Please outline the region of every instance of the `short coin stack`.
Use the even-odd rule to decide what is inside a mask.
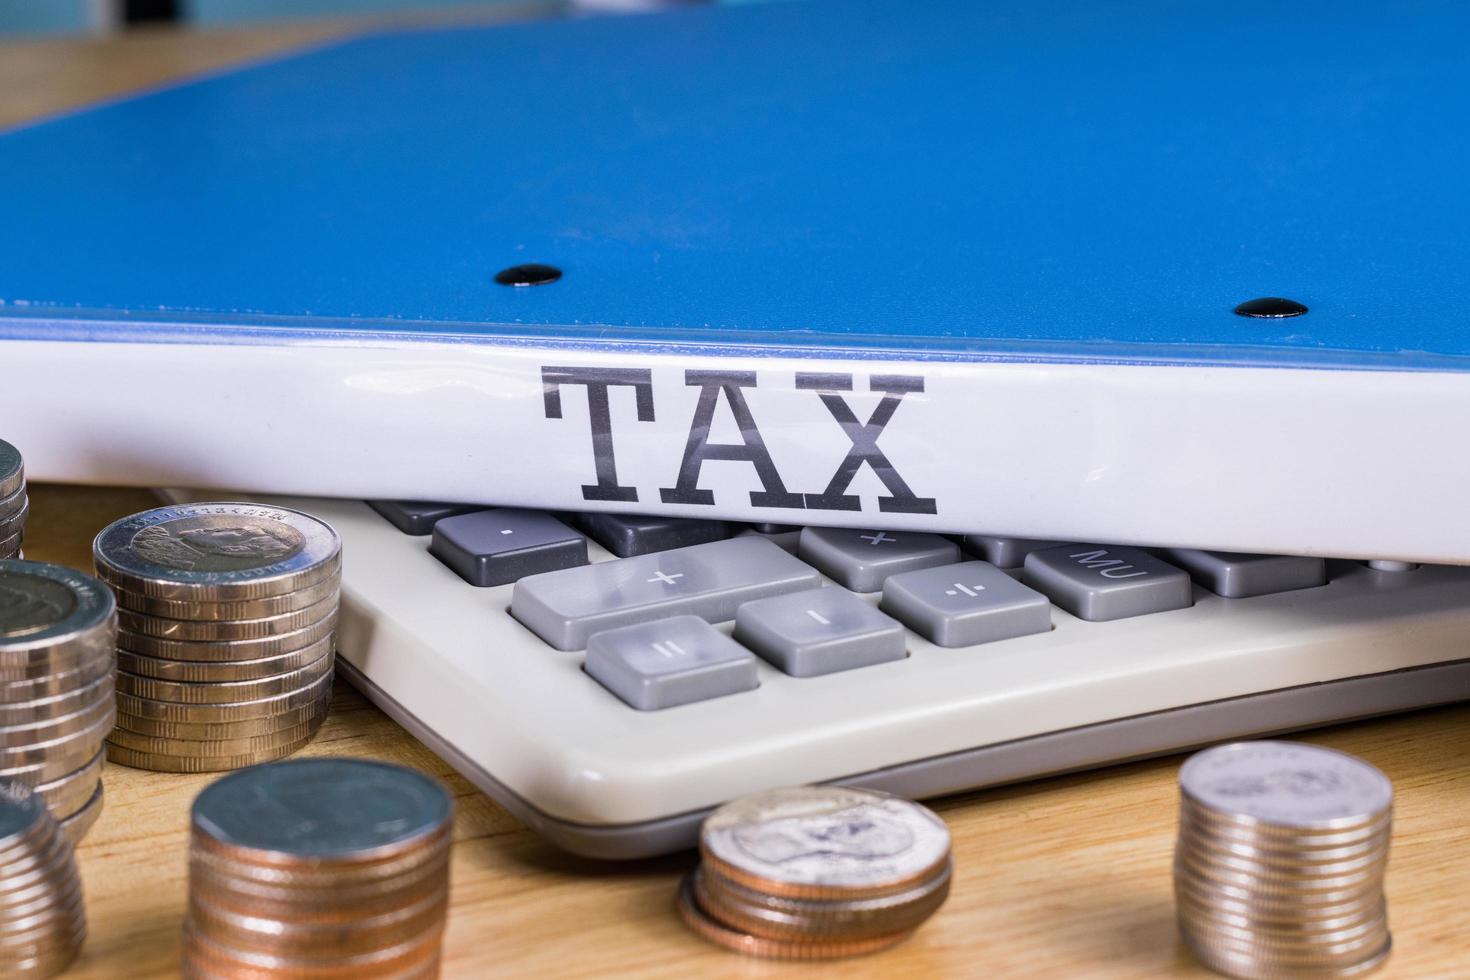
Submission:
[[[117,694],[117,727],[108,740],[108,759],[132,767],[162,771],[197,772],[228,770],[287,756],[308,743],[325,719],[331,695],[340,574],[340,540],[331,526],[297,511],[247,503],[203,503],[160,508],[117,521],[102,531],[93,544],[97,574],[114,589],[119,607]]]
[[[829,959],[878,951],[910,937],[947,899],[952,871],[949,831],[941,818],[920,804],[877,792],[850,788],[807,786],[760,792],[720,807],[704,822],[700,842],[702,864],[682,882],[678,911],[692,930],[709,941],[749,955],[792,960]]]
[[[48,977],[62,972],[76,956],[84,940],[86,931],[82,891],[71,844],[43,803],[21,785],[0,781],[0,866],[5,872],[0,884],[0,975],[11,977]]]
[[[19,555],[26,521],[29,511],[24,474],[23,460],[18,450],[7,442],[0,440],[0,560],[14,558]]]
[[[1370,972],[1387,958],[1390,948],[1383,884],[1391,829],[1392,785],[1380,770],[1350,755],[1304,743],[1261,741],[1220,746],[1193,755],[1181,769],[1181,819],[1174,866],[1177,912],[1184,940],[1202,963],[1221,973],[1238,978],[1351,977]]]
[[[74,843],[80,841],[100,813],[102,805],[103,740],[114,725],[115,605],[111,591],[90,576],[59,566],[20,560],[0,560],[0,779],[27,785],[43,801]]]
[[[412,769],[364,760],[326,758],[293,760],[248,769],[220,779],[197,796],[192,812],[189,901],[184,931],[183,973],[187,977],[417,978],[437,976],[448,899],[453,800],[441,783]]]

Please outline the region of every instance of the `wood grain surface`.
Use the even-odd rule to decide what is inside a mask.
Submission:
[[[1178,757],[942,800],[934,804],[954,831],[957,868],[951,900],[914,938],[886,953],[840,964],[841,976],[1101,978],[1208,976],[1181,950],[1173,919],[1170,879]],[[744,959],[707,945],[686,932],[672,909],[676,883],[692,861],[688,855],[615,866],[582,861],[552,850],[346,685],[339,683],[330,718],[305,755],[356,755],[412,765],[446,779],[458,800],[452,900],[444,967],[445,976],[608,977],[817,977],[839,972],[833,965],[787,965]],[[1384,769],[1397,785],[1396,826],[1388,883],[1395,952],[1380,977],[1470,978],[1470,707],[1454,707],[1316,732],[1304,738],[1356,753]],[[91,934],[71,976],[144,978],[175,975],[185,894],[189,803],[215,777],[148,773],[109,764],[105,772],[106,808],[79,852]],[[341,33],[356,25],[315,23],[274,29],[198,34],[162,31],[111,39],[0,44],[0,126]],[[90,539],[106,522],[154,504],[143,491],[46,486],[34,488],[27,557],[90,569]]]

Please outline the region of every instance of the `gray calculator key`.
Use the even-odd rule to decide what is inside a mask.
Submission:
[[[437,522],[446,518],[485,509],[483,505],[471,505],[441,502],[374,500],[368,500],[368,505],[405,534],[416,535],[429,535]]]
[[[492,509],[446,518],[435,523],[429,551],[474,586],[483,587],[507,584],[528,575],[587,564],[586,539],[554,518],[540,512],[510,509]]]
[[[680,616],[597,633],[589,639],[584,670],[602,685],[632,707],[642,710],[656,710],[750,690],[758,686],[755,656],[696,616]]]
[[[905,658],[905,633],[901,625],[849,591],[837,588],[819,588],[744,603],[736,613],[734,638],[787,674],[799,677],[811,677]]]
[[[1049,549],[1060,546],[1066,542],[1038,539],[971,534],[961,536],[959,542],[962,549],[1001,568],[1014,568],[1022,566],[1026,556],[1033,551]]]
[[[585,532],[615,556],[624,557],[648,554],[728,538],[731,533],[730,525],[721,521],[604,514],[583,514],[576,521]]]
[[[1051,598],[1054,603],[1081,619],[1092,621],[1108,621],[1192,606],[1192,589],[1189,574],[1136,548],[1075,544],[1031,553],[1024,561],[1023,581]]]
[[[1050,631],[1051,625],[1051,605],[1046,597],[1029,588],[988,562],[974,561],[894,575],[884,583],[881,608],[936,645],[947,647],[968,646]]]
[[[582,649],[591,634],[604,630],[688,613],[713,623],[733,619],[740,604],[756,599],[821,585],[818,573],[777,546],[757,536],[743,536],[649,555],[626,558],[524,578],[516,583],[512,599],[511,614],[548,643],[561,650]]]
[[[1165,552],[1171,561],[1183,567],[1202,586],[1225,598],[1245,598],[1320,586],[1327,583],[1326,562],[1321,558],[1228,553],[1185,549],[1170,549]]]
[[[821,528],[808,527],[800,533],[798,555],[847,588],[856,592],[875,592],[882,588],[884,580],[893,574],[959,561],[959,549],[955,543],[938,535],[918,532]]]

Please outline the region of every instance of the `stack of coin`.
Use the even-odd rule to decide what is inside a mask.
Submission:
[[[443,784],[415,770],[366,760],[324,758],[294,760],[251,768],[220,779],[197,796],[192,812],[189,901],[184,931],[183,973],[187,977],[419,978],[436,976],[448,901],[453,801]]]
[[[683,882],[678,900],[680,914],[692,930],[709,941],[749,955],[783,959],[818,960],[875,952],[906,939],[942,905],[948,895],[952,869],[949,831],[940,817],[919,804],[879,792],[831,786],[806,786],[760,792],[720,807],[704,822],[700,840],[701,864]]]
[[[93,546],[97,574],[115,590],[119,610],[116,730],[108,738],[108,759],[131,767],[172,772],[200,772],[233,769],[287,756],[309,742],[326,716],[330,698],[340,576],[340,539],[329,525],[297,511],[246,503],[201,503],[159,508],[115,522],[100,533]]]
[[[7,442],[0,440],[0,560],[16,558],[20,553],[25,524],[29,511],[25,482],[23,460],[18,450]]]
[[[80,841],[100,813],[102,806],[103,741],[114,724],[113,676],[116,624],[115,603],[107,587],[89,576],[60,566],[20,560],[0,560],[0,778],[29,786],[47,806],[74,843]]]
[[[71,843],[41,801],[21,784],[0,781],[0,868],[5,869],[0,882],[0,975],[7,977],[48,977],[62,972],[76,956],[84,940],[86,931],[81,885]]]
[[[1350,977],[1370,972],[1385,960],[1390,950],[1383,882],[1390,840],[1392,785],[1382,771],[1345,753],[1301,743],[1262,741],[1221,746],[1193,755],[1181,769],[1181,820],[1175,859],[1175,886],[1178,918],[1185,942],[1203,964],[1225,975],[1241,978]]]

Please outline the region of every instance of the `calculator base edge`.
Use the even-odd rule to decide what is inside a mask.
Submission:
[[[1275,690],[1139,715],[927,758],[830,780],[834,783],[863,786],[913,798],[929,798],[1167,755],[1230,739],[1257,737],[1470,700],[1470,659]],[[573,854],[604,860],[633,860],[691,848],[696,844],[700,825],[713,807],[635,823],[596,825],[563,820],[542,811],[467,757],[340,655],[335,668],[349,683],[478,788],[551,843]]]

